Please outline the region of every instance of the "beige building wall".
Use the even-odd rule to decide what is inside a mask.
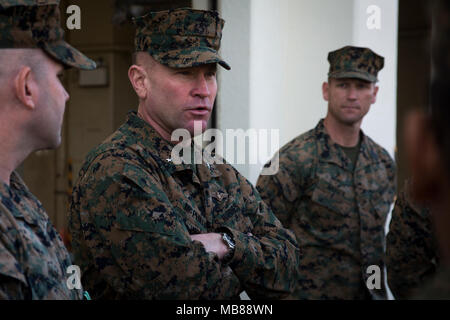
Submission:
[[[71,185],[76,181],[79,170],[87,153],[108,136],[125,121],[127,111],[131,109],[137,109],[138,100],[128,80],[127,72],[131,62],[131,57],[134,50],[134,28],[130,23],[119,26],[112,23],[114,12],[114,1],[106,0],[80,0],[75,3],[81,8],[81,30],[66,30],[66,38],[68,42],[107,69],[107,82],[101,86],[80,86],[80,71],[76,69],[66,70],[65,79],[65,86],[70,96],[66,108],[62,144],[58,149],[38,152],[32,155],[23,164],[23,177],[32,192],[41,200],[51,219],[60,232],[67,225],[68,199],[71,192]],[[66,0],[61,2],[61,15],[63,26],[69,14],[65,14],[67,6],[74,3]]]

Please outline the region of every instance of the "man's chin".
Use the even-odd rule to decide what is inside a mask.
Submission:
[[[190,132],[191,136],[195,137],[196,136],[201,135],[207,128],[207,120],[198,120],[191,122],[186,129]]]
[[[356,125],[360,123],[362,119],[362,117],[341,117],[340,122],[348,126],[352,126]]]
[[[60,146],[62,141],[61,136],[58,137],[51,141],[46,141],[48,142],[44,145],[43,145],[35,150],[36,151],[51,150],[56,149]]]

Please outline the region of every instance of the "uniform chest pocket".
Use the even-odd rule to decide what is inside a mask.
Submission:
[[[394,193],[392,189],[384,188],[380,188],[380,189],[372,192],[369,205],[370,209],[374,216],[378,220],[385,221],[393,203]]]
[[[328,216],[332,216],[336,214],[346,217],[350,216],[354,209],[355,205],[353,197],[351,196],[352,192],[351,187],[339,186],[328,182],[319,178],[316,184],[312,191],[311,199],[312,201],[312,211],[316,211],[317,214],[325,218]]]
[[[214,224],[214,228],[220,228],[225,226],[244,232],[251,232],[253,226],[249,217],[248,216],[250,209],[246,205],[247,202],[240,197],[231,195],[224,190],[219,189],[213,190],[211,197],[213,205]]]

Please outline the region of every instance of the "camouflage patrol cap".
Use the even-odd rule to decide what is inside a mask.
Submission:
[[[328,59],[330,66],[328,77],[333,78],[356,78],[371,82],[378,82],[377,76],[378,72],[384,67],[384,58],[367,48],[348,46],[343,47],[343,48],[333,51],[328,54]]]
[[[135,24],[137,28],[135,40],[135,50],[148,52],[155,60],[164,65],[174,68],[192,67],[212,63],[218,63],[228,71],[231,67],[222,59],[218,53],[224,22],[215,11],[196,10],[188,8],[175,9],[157,12],[151,12],[144,16],[134,19]]]
[[[59,0],[0,0],[0,49],[11,48],[40,48],[52,57],[64,65],[84,69],[94,69],[96,66],[95,62],[64,41],[64,31],[60,25],[60,19]]]

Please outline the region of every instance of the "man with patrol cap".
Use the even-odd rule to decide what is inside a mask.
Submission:
[[[236,299],[244,289],[251,298],[282,298],[291,293],[297,283],[298,263],[298,249],[294,234],[284,228],[261,199],[255,188],[230,165],[205,162],[204,158],[200,163],[178,162],[171,154],[179,139],[173,138],[174,129],[184,129],[193,137],[195,122],[204,132],[216,97],[216,63],[229,70],[228,65],[218,54],[224,22],[215,11],[205,11],[183,8],[151,13],[136,19],[136,62],[129,68],[129,79],[139,98],[138,112],[129,112],[127,121],[113,134],[88,154],[75,185],[71,204],[70,227],[76,263],[80,265],[83,272],[82,282],[93,298],[120,299]]]
[[[64,67],[74,67],[86,69],[94,69],[96,64],[63,40],[64,32],[60,26],[58,1],[0,0],[0,111],[0,201],[0,299],[82,299],[82,290],[70,290],[67,285],[68,278],[67,269],[72,263],[60,237],[52,225],[40,202],[32,195],[15,170],[31,152],[43,149],[55,148],[61,143],[61,128],[65,104],[69,97],[59,79]]]
[[[395,193],[395,169],[394,162],[385,150],[364,134],[360,128],[363,119],[376,99],[378,88],[375,84],[378,71],[383,67],[384,59],[367,48],[347,46],[328,54],[330,66],[328,81],[322,84],[323,97],[328,103],[328,113],[315,128],[295,138],[279,150],[279,171],[276,175],[259,177],[257,188],[265,201],[284,225],[294,231],[303,255],[299,265],[300,279],[292,299],[350,299],[385,298],[385,291],[383,281],[383,249],[385,220]]]

